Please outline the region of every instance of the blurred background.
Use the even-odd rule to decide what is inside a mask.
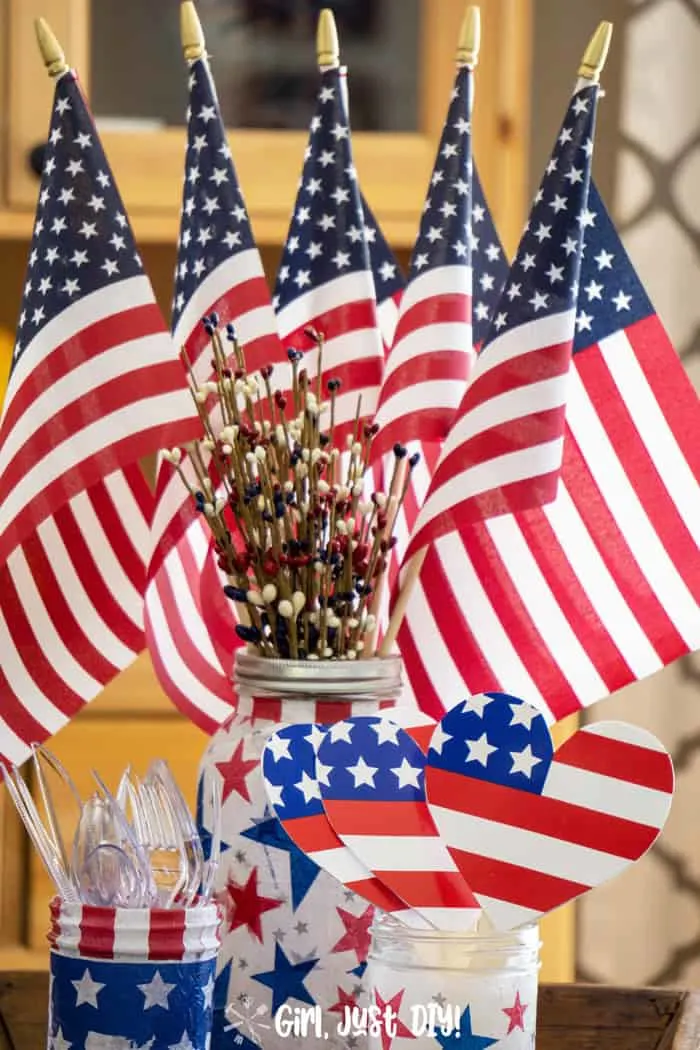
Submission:
[[[477,80],[476,153],[485,188],[504,242],[511,253],[552,144],[585,42],[601,17],[615,22],[615,37],[605,76],[595,157],[595,176],[637,268],[692,377],[700,383],[700,1],[688,0],[482,0],[482,60]],[[199,5],[233,153],[270,279],[274,278],[298,178],[315,85],[314,28],[319,6],[333,6],[339,27],[343,60],[348,64],[356,160],[362,187],[402,264],[406,267],[452,77],[452,58],[464,4],[459,0],[200,0]],[[50,90],[36,52],[31,21],[45,15],[83,78],[163,311],[169,311],[181,182],[186,79],[181,58],[177,0],[0,0],[0,396],[10,363],[50,104]],[[628,718],[654,731],[674,755],[679,784],[669,823],[653,852],[627,873],[546,927],[544,978],[690,987],[700,981],[700,842],[695,815],[700,783],[700,661],[689,659],[599,705],[592,716]],[[143,657],[55,739],[54,747],[86,791],[92,764],[113,780],[126,763],[162,753],[191,792],[206,739],[172,710]],[[0,802],[0,957],[42,965],[48,886],[4,801]]]

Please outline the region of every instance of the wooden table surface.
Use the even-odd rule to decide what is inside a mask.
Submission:
[[[700,1050],[700,992],[666,990],[610,988],[603,985],[541,985],[538,1008],[537,1050]],[[47,972],[5,971],[0,974],[0,1050],[45,1050],[48,985]]]

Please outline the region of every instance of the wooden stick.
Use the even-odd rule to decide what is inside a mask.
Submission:
[[[417,581],[427,555],[428,547],[426,546],[412,558],[407,569],[403,584],[399,593],[395,607],[390,619],[386,633],[378,652],[379,657],[385,657],[391,655],[392,649],[406,613],[408,604],[414,587]]]

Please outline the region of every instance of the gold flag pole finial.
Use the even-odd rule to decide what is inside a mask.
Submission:
[[[597,28],[590,40],[583,57],[578,73],[579,77],[597,83],[608,55],[613,29],[612,22],[602,21]]]
[[[477,64],[479,55],[481,31],[480,8],[475,5],[470,5],[466,9],[460,32],[457,54],[457,63],[473,69]]]
[[[206,43],[200,20],[193,0],[185,0],[181,3],[180,12],[180,26],[181,40],[184,56],[187,61],[193,62],[206,56]]]
[[[38,18],[35,22],[35,30],[37,41],[47,72],[51,78],[56,78],[68,72],[69,68],[63,51],[47,22],[42,18]]]
[[[317,60],[319,68],[333,68],[338,66],[340,61],[338,33],[333,13],[329,8],[323,8],[320,12],[317,29],[316,47],[317,51]]]

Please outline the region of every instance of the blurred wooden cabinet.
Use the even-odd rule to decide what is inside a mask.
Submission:
[[[33,21],[39,14],[49,21],[92,99],[108,156],[140,240],[172,240],[176,234],[181,182],[186,78],[178,37],[177,2],[169,0],[0,0],[5,30],[1,39],[7,96],[3,111],[4,188],[0,222],[0,237],[27,235],[39,184],[28,163],[29,153],[46,138],[51,92],[35,46]],[[412,243],[454,73],[454,53],[465,0],[332,0],[340,27],[342,57],[348,62],[356,164],[365,194],[395,248]],[[236,124],[230,135],[233,154],[259,243],[278,245],[285,236],[299,173],[316,73],[313,24],[321,3],[309,0],[199,0],[224,115]],[[482,0],[483,39],[475,112],[476,155],[503,237],[511,243],[522,222],[526,143],[530,23],[529,0]]]

